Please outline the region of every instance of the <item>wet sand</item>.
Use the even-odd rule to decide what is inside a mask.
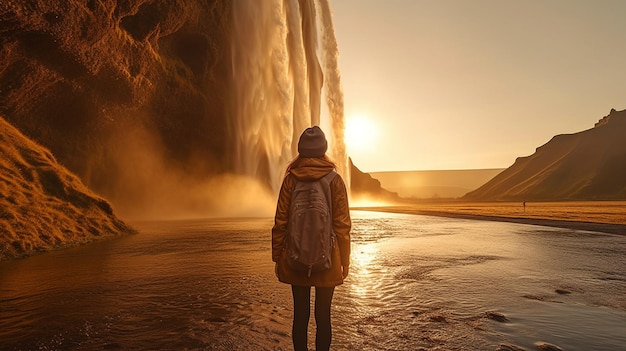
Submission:
[[[460,202],[419,202],[408,204],[385,206],[374,206],[352,207],[353,210],[375,211],[384,212],[435,216],[464,219],[498,221],[569,229],[626,235],[626,201],[594,201],[592,202],[527,202],[525,206],[518,202],[496,202],[482,203]]]

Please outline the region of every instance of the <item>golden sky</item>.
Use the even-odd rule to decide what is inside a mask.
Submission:
[[[513,164],[516,157],[529,155],[556,135],[589,129],[612,108],[623,110],[626,105],[626,0],[333,0],[331,5],[339,50],[339,61],[345,104],[348,152],[358,167],[364,171],[506,168]]]

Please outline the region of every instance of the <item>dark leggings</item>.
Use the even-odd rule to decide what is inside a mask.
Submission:
[[[294,304],[294,314],[292,330],[292,337],[295,351],[307,351],[307,334],[310,315],[310,286],[298,286],[292,285],[292,292]],[[315,287],[315,319],[317,328],[316,335],[316,351],[325,351],[329,350],[332,336],[331,325],[331,304],[335,287]]]

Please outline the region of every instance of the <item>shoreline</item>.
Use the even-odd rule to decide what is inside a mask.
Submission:
[[[539,217],[519,216],[513,216],[502,214],[496,214],[491,212],[481,213],[463,211],[457,208],[451,209],[444,208],[435,210],[424,209],[419,206],[393,205],[391,206],[365,206],[351,207],[351,210],[370,211],[433,216],[474,220],[497,221],[533,225],[597,232],[609,234],[626,235],[626,224],[603,222],[594,222],[582,220],[579,217],[571,216],[579,220],[568,220],[547,215]]]

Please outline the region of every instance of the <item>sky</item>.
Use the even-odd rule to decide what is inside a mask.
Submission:
[[[530,155],[556,135],[574,133],[589,129],[612,109],[626,110],[626,0],[330,0],[339,52],[339,65],[344,96],[347,151],[357,167],[366,172],[386,171],[506,168],[512,165],[517,157]]]

